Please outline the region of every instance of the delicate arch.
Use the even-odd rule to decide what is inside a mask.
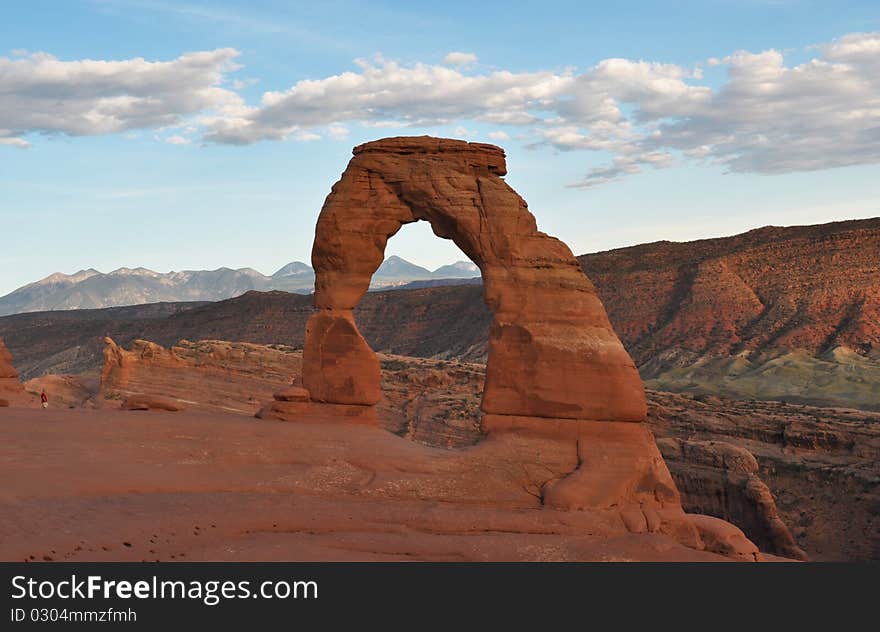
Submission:
[[[485,301],[493,312],[482,411],[488,414],[612,421],[644,421],[646,413],[644,392],[637,369],[614,332],[594,288],[566,244],[537,230],[536,222],[523,199],[501,179],[506,174],[505,151],[492,145],[428,137],[404,137],[380,140],[356,147],[349,165],[325,201],[317,223],[311,261],[316,272],[315,305],[319,310],[307,323],[304,353],[303,381],[313,401],[347,404],[373,405],[379,401],[379,362],[357,329],[352,313],[384,258],[385,244],[405,223],[427,220],[437,236],[450,239],[482,270]]]

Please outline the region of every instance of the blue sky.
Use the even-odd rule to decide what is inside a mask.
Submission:
[[[542,229],[564,239],[576,254],[661,239],[684,240],[730,234],[768,224],[787,225],[880,215],[880,12],[876,3],[723,1],[663,3],[503,2],[320,2],[85,1],[9,3],[0,22],[0,219],[5,232],[0,260],[0,295],[56,271],[144,266],[160,271],[250,266],[268,274],[293,259],[308,261],[315,218],[330,187],[345,167],[353,145],[382,136],[428,134],[501,144],[508,151],[509,182],[528,202]],[[451,243],[434,238],[427,226],[408,225],[390,242],[388,252],[432,268],[463,257]]]

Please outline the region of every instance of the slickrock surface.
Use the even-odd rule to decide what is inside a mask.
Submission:
[[[692,519],[707,549],[717,553],[750,561],[759,559],[760,552],[756,545],[744,537],[743,532],[726,522],[716,517],[704,515],[695,515]]]
[[[43,390],[49,395],[49,408],[94,408],[96,404],[96,395],[99,391],[100,377],[97,373],[91,373],[80,375],[46,375],[29,380],[24,383],[25,390],[37,397]]]
[[[649,423],[680,493],[686,512],[715,515],[739,526],[763,550],[798,558],[800,548],[813,560],[880,559],[880,414],[848,409],[821,408],[775,402],[746,402],[703,396],[688,396],[648,391]],[[479,412],[482,366],[478,364],[383,356],[383,392],[397,416],[385,412],[384,427],[414,440],[447,447],[471,445],[480,440]]]
[[[355,325],[352,312],[369,287],[371,277],[383,261],[386,242],[405,224],[424,219],[438,236],[452,240],[482,271],[485,301],[494,315],[489,334],[487,373],[482,408],[485,413],[553,418],[641,422],[645,415],[644,393],[637,369],[615,334],[594,289],[566,244],[537,230],[536,222],[523,199],[503,181],[506,169],[503,149],[490,145],[427,137],[388,138],[356,147],[350,163],[326,200],[318,220],[311,261],[316,273],[314,300],[320,312],[311,317],[307,326],[304,353],[304,384],[316,402],[374,405],[379,399],[378,361]]]
[[[880,555],[877,520],[880,449],[880,414],[769,403],[745,402],[648,392],[649,422],[688,512],[715,515],[740,527],[763,550],[797,558],[797,552],[775,522],[778,515],[799,548],[805,549],[810,559],[878,559]],[[460,448],[476,445],[481,439],[479,404],[485,367],[480,364],[380,355],[382,374],[381,426],[397,435],[428,446]],[[231,371],[223,382],[211,380],[210,350],[223,342],[192,342],[186,372],[177,365],[166,367],[140,358],[135,361],[146,366],[133,370],[146,392],[163,391],[167,396],[190,400],[187,410],[218,410],[214,404],[239,389],[237,374]],[[301,352],[267,347],[253,358],[275,354],[277,363],[287,362],[291,372],[263,384],[260,401],[240,401],[241,415],[251,415],[274,394],[283,394],[301,367]],[[87,380],[72,392],[95,392],[97,388]],[[50,406],[59,401],[58,391],[50,387]],[[76,376],[66,376],[63,383],[77,385]],[[771,492],[769,499],[762,491],[762,481]],[[254,372],[242,366],[239,373],[245,376]],[[118,406],[118,400],[107,400],[106,407]],[[752,471],[752,459],[758,463],[758,471]],[[185,421],[190,413],[176,413]],[[716,449],[702,449],[711,442]]]
[[[335,423],[333,419],[315,419],[313,423],[261,421],[239,415],[197,411],[133,413],[119,410],[40,410],[13,408],[0,410],[0,477],[17,483],[0,487],[0,560],[193,560],[465,560],[675,560],[688,561],[738,559],[686,546],[662,529],[632,534],[617,510],[561,511],[540,505],[540,488],[548,478],[563,475],[577,466],[575,452],[555,439],[507,434],[488,437],[475,447],[452,451],[420,445],[378,428]],[[733,527],[727,525],[705,536],[714,546]]]

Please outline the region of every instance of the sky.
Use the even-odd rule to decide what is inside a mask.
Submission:
[[[698,2],[349,2],[110,0],[3,2],[0,49],[0,295],[55,272],[144,266],[158,271],[251,267],[269,275],[291,260],[309,261],[316,215],[356,144],[388,136],[428,134],[498,144],[507,150],[509,184],[526,199],[542,230],[565,240],[576,255],[657,240],[681,241],[734,234],[760,226],[819,223],[880,215],[880,7],[876,2],[705,0]],[[403,227],[386,251],[432,269],[465,256],[421,222]]]

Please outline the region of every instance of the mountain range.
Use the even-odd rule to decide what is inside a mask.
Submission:
[[[113,307],[161,302],[216,301],[236,297],[252,290],[263,291],[279,290],[307,295],[313,291],[315,274],[311,266],[296,260],[284,266],[269,277],[251,268],[186,271],[161,273],[144,268],[121,268],[105,274],[94,269],[82,270],[70,275],[55,273],[41,280],[24,286],[0,298],[0,316],[30,312]],[[372,289],[389,289],[417,282],[422,285],[442,284],[457,279],[472,279],[480,277],[480,271],[474,263],[462,261],[442,266],[432,271],[392,255],[385,260],[374,275],[371,285]]]

